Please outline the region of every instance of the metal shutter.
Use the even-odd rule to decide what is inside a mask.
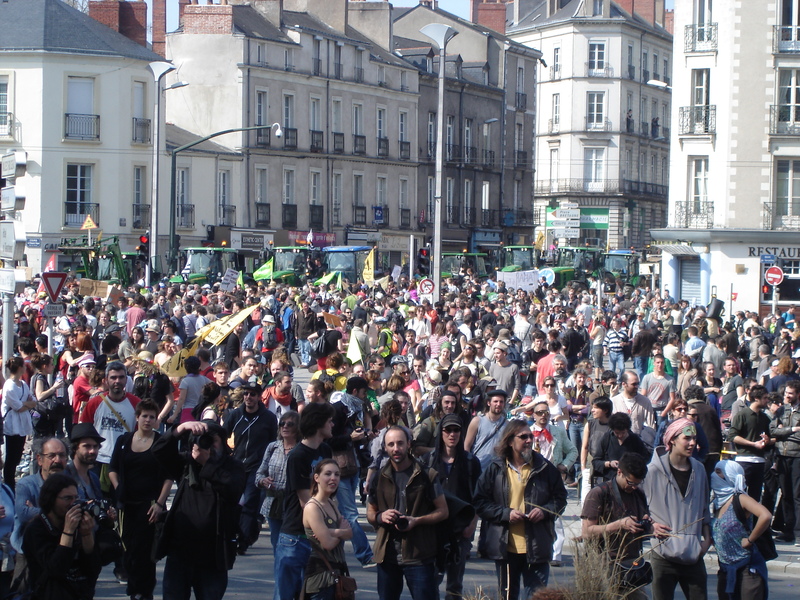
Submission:
[[[700,274],[701,270],[699,257],[691,257],[680,260],[680,285],[679,298],[683,300],[687,300],[692,306],[700,302],[701,293],[700,292]]]

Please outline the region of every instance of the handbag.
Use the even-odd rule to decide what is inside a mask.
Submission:
[[[766,562],[777,558],[778,554],[770,528],[767,528],[763,534],[755,540],[755,545]],[[739,494],[735,494],[733,500],[733,506],[737,519],[743,524],[749,535],[752,530],[749,525],[739,499]]]
[[[321,553],[319,556],[334,577],[335,585],[335,600],[355,600],[355,593],[358,589],[356,580],[350,576],[338,573],[333,569],[325,556]]]
[[[651,564],[641,557],[631,560],[624,560],[619,562],[620,580],[621,587],[629,589],[635,589],[643,587],[653,582],[653,572]]]
[[[323,334],[317,337],[310,345],[310,356],[315,359],[319,359],[326,356],[326,336]]]

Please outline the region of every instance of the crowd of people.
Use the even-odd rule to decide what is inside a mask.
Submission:
[[[178,285],[116,291],[109,300],[80,296],[77,281],[65,288],[66,315],[49,325],[41,316],[45,297],[31,288],[16,298],[14,354],[6,359],[2,397],[5,446],[0,505],[0,594],[29,585],[36,599],[91,599],[101,568],[114,562],[114,573],[132,600],[153,599],[156,587],[156,562],[164,557],[163,596],[166,600],[222,599],[237,556],[246,554],[266,528],[272,550],[275,600],[344,598],[374,568],[380,599],[399,599],[405,584],[414,600],[437,599],[443,582],[447,600],[463,597],[465,564],[476,557],[495,561],[499,595],[508,600],[531,597],[547,587],[551,569],[562,567],[565,541],[599,546],[609,561],[612,583],[624,597],[670,599],[678,585],[690,600],[708,597],[705,555],[714,544],[719,562],[717,590],[720,598],[767,597],[766,554],[759,543],[773,528],[780,543],[794,543],[800,534],[800,309],[763,318],[742,311],[725,320],[716,308],[696,307],[646,288],[598,296],[597,290],[508,290],[502,282],[447,279],[440,302],[430,303],[405,279],[372,289],[362,285],[290,287],[252,284],[225,293],[216,286]],[[571,491],[580,508],[581,531],[567,532],[562,518]],[[361,502],[376,536],[371,546],[358,507]],[[367,572],[348,572],[346,546]],[[294,379],[300,368],[314,372],[304,390]]]

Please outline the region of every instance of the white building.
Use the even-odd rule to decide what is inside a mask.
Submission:
[[[763,274],[773,254],[781,262],[787,278],[779,287],[782,305],[800,302],[800,124],[800,1],[780,0],[773,2],[720,3],[709,0],[675,0],[675,29],[679,33],[674,62],[669,227],[653,231],[653,237],[663,245],[662,285],[675,297],[706,304],[715,296],[726,302],[729,315],[738,310],[768,310],[772,293],[762,294]]]

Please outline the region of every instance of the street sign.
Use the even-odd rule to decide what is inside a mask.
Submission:
[[[554,236],[557,238],[576,238],[580,237],[580,228],[570,227],[560,228],[554,229]]]
[[[23,224],[21,222],[10,220],[0,221],[0,259],[12,261],[22,261],[25,249],[26,237]]]
[[[429,278],[425,278],[420,281],[419,285],[419,289],[422,294],[432,294],[434,290],[435,286],[433,281]]]
[[[555,280],[555,275],[554,271],[550,268],[546,268],[539,270],[539,277],[544,278],[548,285],[552,285]]]
[[[779,285],[783,282],[784,278],[784,272],[780,267],[776,266],[771,266],[766,270],[765,275],[765,281],[770,285],[775,286]]]
[[[579,203],[575,202],[567,201],[562,200],[560,203],[560,208],[565,209],[578,209],[579,207]]]
[[[61,272],[49,271],[41,274],[43,285],[51,300],[54,302],[58,299],[67,277],[67,273]]]
[[[12,211],[23,210],[25,203],[25,196],[20,186],[9,186],[0,190],[0,210],[5,211]]]
[[[25,175],[27,154],[23,151],[13,151],[2,156],[2,167],[0,171],[0,176],[5,179],[12,179]]]
[[[16,284],[15,269],[0,269],[0,292],[4,293],[13,294],[15,293]]]
[[[772,254],[762,254],[760,257],[760,261],[761,263],[770,264],[774,264],[777,260],[777,259],[776,255]]]
[[[95,229],[98,227],[95,223],[91,217],[91,215],[87,215],[85,220],[80,229],[83,230],[88,230]]]
[[[579,221],[581,216],[580,209],[574,208],[560,208],[555,211],[555,217],[559,219],[573,219]]]
[[[59,318],[64,316],[65,312],[65,306],[60,303],[49,303],[44,306],[43,311],[43,316],[49,318]]]

